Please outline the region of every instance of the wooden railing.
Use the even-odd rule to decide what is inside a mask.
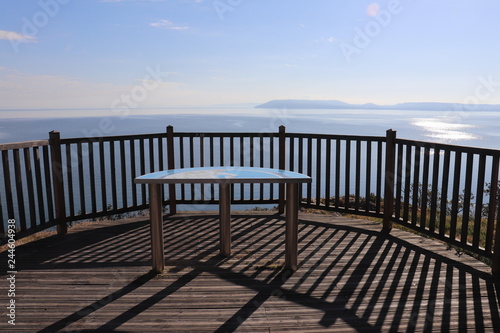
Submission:
[[[499,165],[500,151],[496,150],[396,139],[395,143],[395,188],[393,220],[419,232],[444,241],[454,246],[477,254],[492,259],[494,271],[499,272],[500,232],[495,234],[495,229],[500,231],[497,226],[500,214],[498,184],[499,186]]]
[[[166,169],[202,166],[250,166],[286,169],[306,174],[313,178],[313,183],[301,186],[301,203],[303,207],[383,218],[383,230],[390,232],[393,223],[398,223],[462,249],[490,259],[494,273],[500,273],[500,232],[496,232],[500,214],[498,183],[500,151],[399,139],[391,129],[382,137],[287,133],[282,125],[277,133],[178,133],[170,125],[165,133],[138,135],[61,139],[58,132],[51,132],[48,140],[0,145],[2,160],[0,168],[0,215],[4,222],[0,226],[0,232],[5,233],[7,219],[16,219],[19,237],[51,227],[57,227],[58,234],[65,234],[67,224],[73,221],[98,218],[147,209],[148,203],[145,185],[135,185],[132,179],[143,174]],[[198,205],[197,209],[204,209],[205,205],[218,203],[218,188],[213,185],[164,185],[163,203],[174,215],[179,204]],[[235,184],[233,188],[232,204],[274,204],[282,213],[285,202],[283,186],[275,184]]]

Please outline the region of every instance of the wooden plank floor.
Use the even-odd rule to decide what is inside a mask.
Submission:
[[[64,239],[50,237],[17,248],[16,303],[16,326],[7,325],[6,305],[8,301],[5,282],[0,298],[2,316],[0,330],[4,332],[80,332],[103,331],[128,332],[230,332],[327,331],[334,332],[483,331],[487,332],[500,331],[499,294],[500,284],[491,277],[487,266],[465,255],[460,256],[440,243],[398,230],[386,235],[380,233],[381,226],[374,222],[330,215],[300,214],[299,235],[299,270],[292,274],[277,269],[284,263],[284,218],[268,212],[233,213],[233,255],[229,258],[218,257],[218,216],[211,214],[182,214],[166,219],[164,224],[165,238],[166,272],[156,277],[150,274],[149,224],[147,220],[136,218],[74,227]],[[2,262],[7,262],[6,254],[2,252]]]

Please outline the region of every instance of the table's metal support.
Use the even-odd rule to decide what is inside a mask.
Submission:
[[[152,268],[155,273],[162,273],[165,265],[164,256],[163,227],[162,207],[161,188],[161,184],[149,184],[150,223],[151,237],[152,264]]]
[[[298,183],[288,183],[286,186],[286,223],[285,246],[285,269],[293,271],[297,270],[298,234]]]
[[[220,191],[219,196],[219,202],[220,224],[220,254],[226,257],[231,255],[231,218],[230,214],[231,194],[231,185],[228,183],[220,183],[219,187]]]

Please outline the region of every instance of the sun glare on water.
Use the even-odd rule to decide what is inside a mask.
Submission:
[[[432,118],[419,118],[412,120],[412,125],[416,126],[420,128],[426,132],[425,136],[447,141],[464,140],[472,140],[480,138],[466,130],[477,127],[473,125],[465,124],[452,123],[438,119]]]

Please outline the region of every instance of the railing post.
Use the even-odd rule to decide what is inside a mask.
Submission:
[[[500,219],[497,218],[496,232],[495,237],[495,244],[492,259],[492,274],[499,276],[500,276]]]
[[[167,128],[167,166],[169,170],[175,169],[174,150],[174,133],[173,126],[169,125]],[[172,215],[176,214],[176,191],[175,184],[169,184],[169,202],[170,214]]]
[[[386,145],[385,168],[385,178],[384,201],[383,229],[386,232],[390,232],[392,228],[392,218],[394,211],[394,194],[395,162],[395,158],[396,146],[395,142],[396,136],[396,131],[391,129],[386,131]]]
[[[51,164],[54,199],[55,209],[56,213],[57,233],[59,235],[63,235],[67,234],[66,213],[65,204],[64,189],[62,165],[62,159],[60,137],[60,132],[56,131],[51,131],[49,134],[49,140],[51,155]]]
[[[494,240],[494,244],[492,258],[492,262],[491,266],[492,270],[492,274],[499,276],[500,274],[500,205],[498,205],[497,210],[496,224]],[[491,186],[497,186],[496,184],[492,184]]]
[[[285,170],[286,160],[286,139],[285,135],[286,133],[286,129],[282,124],[279,128],[279,170]],[[279,214],[283,214],[285,210],[285,184],[279,184],[279,197],[278,210]]]

